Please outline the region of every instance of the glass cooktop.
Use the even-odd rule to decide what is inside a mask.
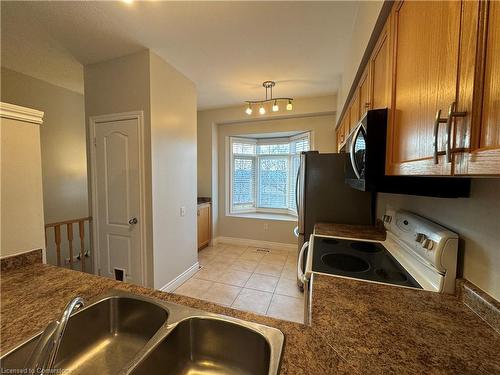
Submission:
[[[315,236],[314,243],[312,270],[317,272],[373,281],[423,289],[417,282],[382,245],[378,243],[319,237]]]

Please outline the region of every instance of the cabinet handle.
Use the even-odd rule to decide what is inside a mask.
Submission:
[[[438,155],[446,155],[446,162],[451,163],[451,155],[452,151],[451,146],[451,140],[452,136],[451,134],[453,122],[453,118],[458,117],[464,117],[468,114],[465,111],[461,112],[456,112],[456,102],[452,102],[449,107],[448,114],[447,118],[441,118],[441,108],[436,112],[436,116],[434,126],[434,164],[438,164]],[[438,144],[437,144],[439,125],[442,123],[446,123],[446,147],[445,151],[438,151]]]
[[[198,208],[197,212],[197,216],[200,216],[200,211]]]
[[[434,164],[438,164],[438,155],[442,155],[446,153],[443,151],[438,151],[438,137],[439,125],[442,123],[447,123],[449,119],[443,118],[441,118],[441,109],[438,109],[436,113],[434,125],[434,136],[433,134],[434,142],[434,151],[433,156],[434,160]]]
[[[456,102],[452,102],[450,105],[448,115],[446,131],[447,135],[446,148],[446,161],[451,164],[451,152],[452,154],[451,145],[451,133],[453,122],[453,118],[458,117],[464,117],[468,114],[465,111],[459,112],[456,111]]]

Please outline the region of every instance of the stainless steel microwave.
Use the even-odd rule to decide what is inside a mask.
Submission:
[[[341,151],[347,154],[345,158],[345,183],[358,190],[367,191],[442,197],[468,197],[470,193],[470,178],[444,177],[398,176],[387,176],[385,172],[388,113],[387,108],[368,111],[349,134],[345,144]]]
[[[348,136],[344,150],[347,154],[345,160],[345,180],[347,184],[356,189],[364,191],[370,191],[377,190],[379,180],[385,176],[386,133],[387,131],[387,109],[369,110]]]

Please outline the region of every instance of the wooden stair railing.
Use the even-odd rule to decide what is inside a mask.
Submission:
[[[66,226],[67,237],[69,246],[69,261],[70,269],[73,269],[73,242],[74,238],[73,233],[73,224],[78,224],[80,244],[80,259],[81,271],[85,272],[85,248],[84,244],[85,234],[85,222],[88,221],[89,225],[92,221],[92,217],[85,217],[76,219],[70,220],[47,224],[45,226],[45,241],[47,247],[47,233],[50,228],[54,228],[54,237],[56,248],[57,266],[61,266],[61,226]]]

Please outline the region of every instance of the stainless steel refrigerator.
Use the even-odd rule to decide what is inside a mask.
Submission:
[[[352,188],[345,183],[344,168],[346,154],[322,154],[316,151],[301,153],[300,167],[297,178],[296,198],[298,210],[298,227],[294,230],[298,240],[298,252],[313,232],[315,223],[324,222],[329,222],[345,224],[371,224],[375,209],[374,206],[375,202],[372,193],[360,191]],[[303,288],[302,282],[298,276],[297,281],[298,287]],[[305,253],[304,262],[307,257]]]

